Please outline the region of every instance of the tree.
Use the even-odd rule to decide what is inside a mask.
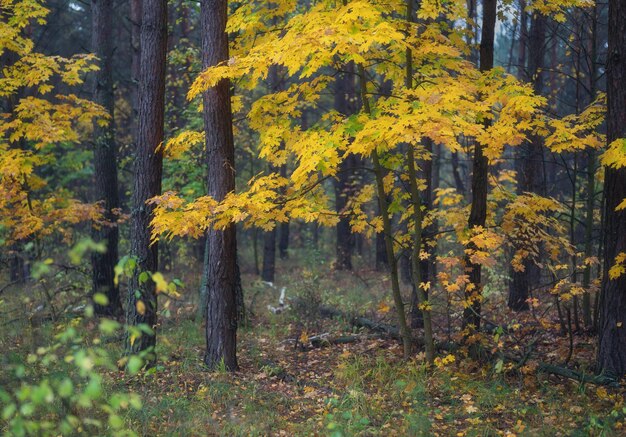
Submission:
[[[100,69],[94,74],[93,89],[93,100],[105,108],[109,116],[108,123],[104,126],[94,123],[94,188],[95,200],[103,202],[105,224],[93,226],[92,237],[95,242],[104,242],[106,249],[103,253],[93,252],[91,259],[92,269],[92,296],[99,292],[106,297],[105,303],[94,302],[94,310],[96,314],[110,316],[120,315],[122,308],[118,288],[114,281],[114,268],[117,263],[118,253],[118,231],[116,211],[119,207],[117,167],[117,147],[114,136],[114,97],[112,73],[113,42],[112,38],[113,24],[112,19],[113,7],[112,0],[92,0],[92,52],[99,58]]]
[[[152,218],[153,207],[145,202],[161,193],[162,155],[159,147],[163,141],[167,37],[167,0],[158,0],[143,8],[140,41],[140,71],[138,89],[138,113],[137,132],[133,173],[133,186],[131,220],[130,251],[132,262],[136,264],[129,282],[126,315],[127,324],[134,329],[129,329],[126,345],[127,352],[134,353],[145,351],[149,362],[154,359],[154,347],[156,343],[157,303],[156,286],[150,275],[158,270],[158,242],[151,242],[150,222]]]
[[[237,262],[236,228],[231,222],[222,229],[211,228],[207,232],[205,262],[203,270],[206,300],[206,344],[207,348],[204,360],[208,368],[214,368],[222,363],[227,369],[235,371],[238,367],[236,353],[236,336],[238,319],[237,302],[238,271]],[[222,79],[213,87],[206,90],[203,95],[204,121],[208,178],[208,194],[215,199],[220,201],[235,190],[234,142],[233,137],[230,92],[230,82],[226,79]],[[227,0],[203,0],[201,4],[202,60],[204,68],[213,67],[229,59],[228,37],[226,32],[227,14]]]
[[[340,270],[352,270],[352,255],[354,248],[354,236],[351,230],[349,217],[342,214],[346,208],[349,198],[355,194],[357,170],[359,163],[359,157],[352,155],[345,158],[341,163],[334,186],[335,190],[335,202],[337,212],[340,216],[336,229],[336,258],[335,269]],[[355,77],[355,67],[353,62],[343,66],[344,71],[338,72],[338,78],[335,84],[334,97],[334,105],[336,110],[346,118],[358,112],[358,103]]]
[[[481,230],[485,226],[487,214],[488,179],[489,161],[483,150],[484,146],[477,141],[474,147],[472,181],[471,179],[472,199],[468,228],[472,231]],[[468,256],[466,261],[469,272],[470,287],[466,290],[467,305],[463,313],[463,329],[469,328],[477,331],[480,327],[480,318],[482,294],[481,272],[482,266],[477,263],[473,263]],[[481,33],[479,70],[485,72],[493,68],[494,50],[494,41],[497,5],[497,0],[484,0]]]
[[[522,145],[518,150],[515,162],[517,170],[517,194],[529,192],[543,195],[543,165],[542,139],[539,135],[533,134],[529,141]],[[531,81],[536,94],[540,96],[543,86],[543,75],[541,71],[544,65],[546,23],[547,19],[542,13],[534,12],[531,21],[528,52],[528,69],[524,78]],[[524,311],[529,309],[528,301],[531,286],[536,283],[539,271],[531,257],[526,257],[523,262],[523,270],[513,269],[511,282],[509,288],[508,307],[515,311]],[[520,50],[520,60],[524,55],[526,50]],[[525,46],[525,41],[521,41],[519,46]],[[530,252],[535,249],[529,248]]]
[[[624,266],[626,262],[626,211],[623,199],[626,192],[626,0],[609,0],[608,54],[607,63],[607,140],[610,146],[603,158],[603,163],[607,165],[605,175],[604,198],[605,205],[604,218],[604,270],[601,295],[597,363],[598,370],[621,378],[626,372],[626,277]],[[618,159],[610,159],[615,155]]]

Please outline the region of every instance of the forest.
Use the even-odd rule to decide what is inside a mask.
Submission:
[[[7,436],[299,435],[358,436],[615,436],[626,432],[626,0],[198,0],[0,0],[0,433]]]

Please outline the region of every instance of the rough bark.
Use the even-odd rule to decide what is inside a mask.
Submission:
[[[210,229],[207,233],[207,254],[203,273],[205,282],[207,299],[206,312],[206,342],[207,348],[204,360],[207,366],[212,369],[223,364],[227,370],[235,371],[238,367],[236,353],[236,335],[238,323],[238,288],[240,288],[235,225],[231,224],[223,230]],[[203,96],[204,110],[204,123],[206,138],[206,153],[208,176],[208,194],[217,200],[223,200],[226,195],[235,190],[234,148],[230,93],[230,84],[228,80],[222,80],[214,87],[206,91]],[[227,15],[227,0],[202,0],[201,5],[202,55],[203,68],[207,68],[229,59],[228,38],[226,31]]]
[[[487,211],[488,173],[488,160],[483,152],[482,145],[476,142],[474,149],[472,178],[471,182],[472,194],[472,201],[468,227],[472,229],[485,226]],[[480,327],[480,319],[482,292],[481,273],[481,265],[471,263],[468,256],[466,260],[466,265],[469,272],[469,279],[474,288],[466,293],[466,299],[469,305],[463,312],[462,326],[464,330],[468,328],[477,331]],[[480,47],[480,71],[487,71],[493,68],[495,23],[496,23],[496,0],[483,0],[483,6],[482,27]]]
[[[150,3],[150,7],[143,8],[141,30],[140,70],[138,92],[139,107],[133,179],[133,187],[131,221],[131,256],[136,260],[137,266],[129,282],[126,318],[128,325],[146,325],[152,332],[145,332],[138,340],[129,334],[126,344],[127,352],[134,353],[148,351],[148,362],[154,359],[153,349],[156,342],[157,298],[153,281],[145,278],[144,272],[155,272],[158,268],[158,244],[150,244],[150,224],[153,208],[146,204],[147,200],[161,193],[162,155],[156,150],[163,141],[167,35],[167,1],[159,0]]]
[[[604,231],[604,272],[601,295],[597,365],[599,371],[619,377],[626,375],[626,274],[612,280],[608,275],[608,271],[615,261],[615,257],[620,253],[626,252],[626,210],[616,211],[616,207],[626,196],[626,168],[606,168],[604,195],[605,206]],[[609,19],[607,65],[607,96],[608,102],[607,125],[607,139],[609,144],[617,139],[626,137],[626,0],[609,0]]]
[[[112,24],[113,4],[112,0],[92,0],[92,51],[99,59],[99,70],[94,74],[93,89],[93,101],[104,107],[111,118],[106,126],[94,125],[94,192],[95,200],[102,203],[104,210],[104,218],[109,224],[92,228],[92,240],[106,244],[106,252],[102,253],[94,252],[91,257],[92,271],[92,295],[98,293],[107,297],[107,303],[103,305],[94,302],[94,311],[96,315],[114,316],[119,315],[122,310],[118,286],[114,283],[114,270],[118,257],[118,231],[116,210],[119,206],[117,167],[117,146],[114,136],[114,93],[112,75],[113,48],[112,39],[113,22]]]

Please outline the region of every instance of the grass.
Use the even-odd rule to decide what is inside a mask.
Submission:
[[[187,296],[171,304],[171,318],[162,318],[158,333],[158,363],[154,371],[133,376],[117,371],[108,372],[105,379],[106,391],[127,390],[141,395],[144,408],[123,414],[124,421],[140,435],[260,435],[415,435],[510,436],[621,435],[624,429],[623,389],[609,389],[587,386],[534,372],[531,366],[520,371],[495,372],[491,363],[480,365],[458,354],[452,363],[428,370],[417,356],[409,362],[401,361],[401,348],[395,341],[365,336],[361,342],[304,351],[296,347],[296,340],[322,333],[350,333],[354,331],[346,319],[320,319],[315,313],[316,304],[330,305],[349,314],[361,314],[392,323],[394,318],[379,303],[389,301],[385,278],[377,272],[361,270],[356,274],[313,270],[312,262],[302,269],[292,260],[279,274],[278,287],[287,286],[288,297],[299,296],[300,304],[281,314],[272,314],[267,309],[268,304],[276,304],[279,292],[262,285],[251,275],[244,276],[250,314],[248,324],[239,331],[239,349],[240,371],[232,375],[224,371],[208,372],[202,366],[204,343],[203,327],[195,321],[194,284],[188,287]],[[55,322],[45,321],[35,328],[23,321],[8,324],[0,337],[0,345],[4,351],[3,364],[14,363],[48,341],[54,332]],[[25,290],[15,290],[5,296],[8,308],[17,308]],[[119,344],[112,342],[107,346],[115,356],[120,354]],[[9,382],[11,376],[0,371],[0,381]],[[90,326],[88,321],[81,321],[88,338]],[[583,362],[589,357],[582,355],[574,357]],[[592,340],[580,339],[582,346]],[[576,351],[593,350],[581,346]]]

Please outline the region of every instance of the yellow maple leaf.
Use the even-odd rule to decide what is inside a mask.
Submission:
[[[140,315],[144,315],[146,310],[146,307],[143,301],[139,300],[138,302],[137,300],[136,307],[137,311]]]

